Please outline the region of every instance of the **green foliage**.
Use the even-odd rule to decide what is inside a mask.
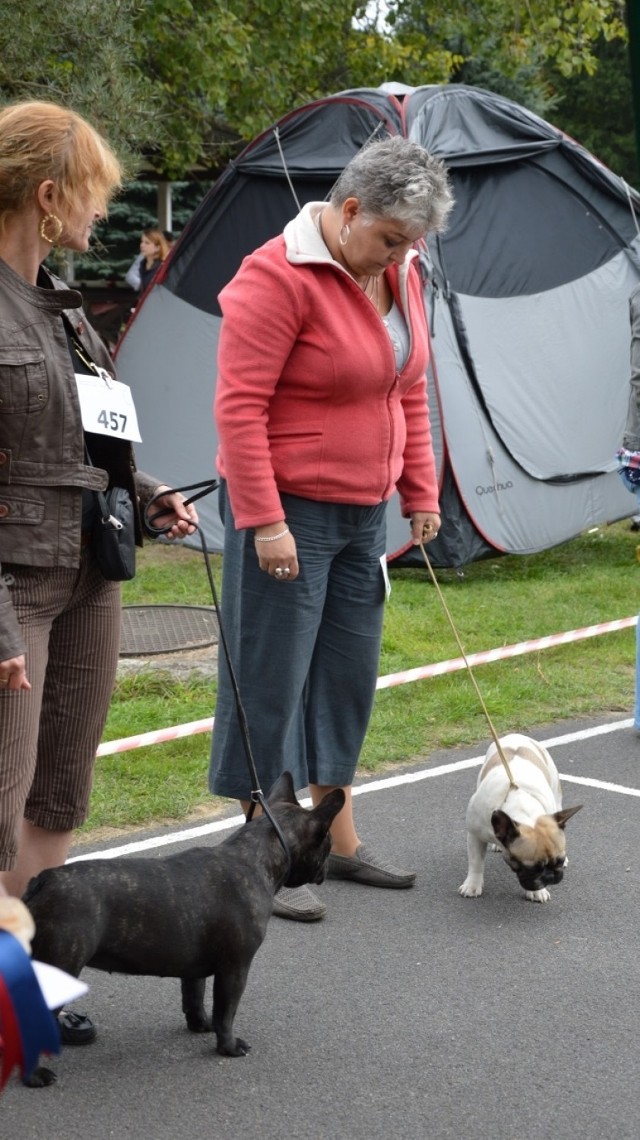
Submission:
[[[547,71],[547,81],[555,100],[554,122],[599,158],[602,162],[636,188],[640,186],[640,172],[635,137],[629,55],[627,46],[622,40],[608,41],[603,38],[593,47],[598,66],[594,74],[583,73],[567,78],[552,69]]]
[[[559,7],[555,0],[451,0],[445,5],[433,0],[391,0],[377,9],[361,0],[265,0],[228,0],[224,5],[205,0],[93,0],[25,0],[19,5],[0,0],[0,95],[5,99],[29,97],[52,98],[69,102],[97,124],[123,155],[143,155],[158,173],[179,180],[197,165],[210,172],[221,168],[243,139],[248,140],[294,106],[351,86],[375,86],[390,79],[416,84],[447,82],[464,65],[480,66],[481,71],[534,87],[537,75],[544,96],[543,65],[551,62],[559,74],[593,73],[598,62],[594,44],[625,37],[622,0],[568,0]]]
[[[552,62],[560,73],[567,76],[583,71],[593,73],[598,65],[593,47],[602,34],[607,40],[626,37],[623,0],[568,0],[561,4],[554,0],[518,0],[514,3],[503,0],[451,0],[446,4],[430,0],[390,0],[387,21],[401,39],[409,30],[422,35],[425,41],[443,46],[458,44],[465,60],[478,58],[492,64],[494,70],[506,77],[516,77],[523,69],[538,68],[545,62]]]
[[[88,117],[116,148],[132,173],[136,166],[134,156],[142,151],[154,127],[157,99],[148,77],[138,68],[132,29],[138,4],[135,0],[110,0],[109,4],[96,0],[26,0],[18,5],[8,0],[0,0],[0,91],[3,101],[19,99],[51,99],[70,105]]]

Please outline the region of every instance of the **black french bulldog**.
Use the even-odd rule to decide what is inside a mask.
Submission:
[[[346,801],[341,788],[328,793],[314,810],[303,809],[297,802],[290,773],[284,772],[270,791],[266,801],[286,840],[292,860],[288,874],[286,854],[270,820],[264,814],[246,824],[215,848],[198,847],[161,858],[128,857],[121,860],[95,858],[44,871],[30,881],[23,899],[35,920],[36,932],[32,944],[33,958],[56,966],[76,977],[86,965],[107,972],[181,978],[182,1006],[188,1028],[194,1032],[215,1031],[219,1054],[244,1056],[251,1046],[233,1034],[233,1023],[253,958],[265,937],[275,894],[283,884],[292,887],[324,881],[330,845],[329,828]],[[55,1081],[55,1073],[40,1065],[27,1083],[38,1088]],[[212,1022],[207,1019],[204,1007],[205,982],[214,974]]]

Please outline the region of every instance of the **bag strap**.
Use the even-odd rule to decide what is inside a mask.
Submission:
[[[123,523],[111,513],[107,499],[104,492],[96,490],[92,492],[98,504],[102,526],[109,526],[115,530],[123,530]],[[94,467],[87,445],[85,437],[84,444],[85,455],[88,466]]]

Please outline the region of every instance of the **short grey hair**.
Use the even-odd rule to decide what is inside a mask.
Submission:
[[[330,196],[331,206],[338,207],[349,197],[359,198],[363,213],[372,217],[391,218],[406,223],[422,232],[443,230],[454,201],[448,173],[443,161],[428,153],[423,147],[400,136],[395,136],[364,146],[347,165],[337,179]]]

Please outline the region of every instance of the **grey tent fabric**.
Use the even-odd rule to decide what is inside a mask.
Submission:
[[[402,133],[444,159],[450,170],[456,201],[447,232],[423,245],[419,257],[433,348],[427,383],[444,518],[438,539],[429,547],[433,565],[457,567],[497,553],[529,554],[566,541],[586,529],[634,514],[636,500],[620,485],[613,458],[621,439],[628,399],[629,357],[628,297],[640,280],[640,196],[574,141],[524,108],[490,92],[461,85],[360,89],[338,93],[294,110],[254,140],[222,174],[191,219],[129,326],[117,353],[121,377],[133,387],[144,440],[136,449],[141,467],[160,471],[177,486],[213,475],[216,443],[212,412],[220,312],[217,297],[247,254],[279,231],[307,200],[324,200],[347,161],[372,139]],[[388,559],[397,566],[422,563],[395,497],[389,506]],[[223,534],[214,499],[198,504],[209,546],[220,550]]]

